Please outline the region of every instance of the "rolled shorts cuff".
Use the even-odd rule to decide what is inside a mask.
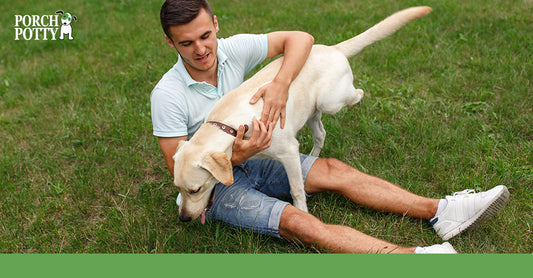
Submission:
[[[280,235],[279,230],[279,225],[281,220],[281,216],[284,209],[289,203],[283,201],[279,201],[274,204],[274,205],[271,211],[270,217],[268,223],[268,231],[269,229],[271,235],[275,237],[282,238],[284,238]]]
[[[307,176],[310,171],[311,168],[315,162],[318,158],[318,157],[307,155],[300,154],[301,162],[301,163],[303,179],[304,183],[306,182]]]

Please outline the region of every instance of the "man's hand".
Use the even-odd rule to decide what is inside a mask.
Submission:
[[[271,121],[274,127],[279,119],[280,121],[280,127],[284,129],[286,118],[286,105],[288,98],[288,90],[290,85],[297,76],[305,63],[311,50],[314,40],[312,36],[306,33],[297,31],[280,31],[267,34],[268,38],[268,47],[267,58],[273,58],[280,54],[285,55],[279,71],[272,81],[259,89],[250,100],[250,104],[255,104],[262,97],[264,101],[264,105],[260,121],[266,125]]]
[[[258,90],[250,100],[250,104],[255,104],[261,98],[263,98],[264,104],[261,117],[261,122],[266,125],[267,123],[271,123],[276,124],[279,119],[280,121],[280,128],[284,128],[286,116],[286,105],[288,98],[288,89],[290,85],[290,82],[280,82],[275,79],[269,83],[258,89]]]
[[[245,130],[243,125],[239,126],[236,138],[233,145],[233,152],[231,160],[233,166],[238,165],[242,163],[249,158],[258,153],[269,147],[271,142],[272,132],[274,128],[273,122],[270,122],[266,125],[255,118],[253,120],[253,130],[252,135],[250,139],[246,140],[244,138]]]

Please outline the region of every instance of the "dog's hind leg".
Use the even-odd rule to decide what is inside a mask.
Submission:
[[[346,106],[352,106],[356,104],[361,100],[365,93],[360,89],[356,89],[353,85],[353,76],[349,67],[348,63],[344,74],[334,81],[327,91],[321,92],[317,99],[317,109],[324,113],[329,114],[335,114],[339,111]]]
[[[359,102],[364,95],[364,94],[363,90],[359,89],[355,89],[351,95],[351,97],[347,100],[346,105],[351,106],[353,106]]]
[[[326,134],[323,124],[321,120],[322,112],[317,110],[310,119],[306,123],[308,127],[309,127],[313,135],[313,142],[314,144],[310,154],[312,156],[318,157],[324,145],[324,142]]]

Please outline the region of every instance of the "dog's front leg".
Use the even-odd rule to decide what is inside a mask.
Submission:
[[[293,201],[293,205],[297,208],[305,212],[308,212],[306,201],[306,197],[300,161],[297,149],[296,152],[291,155],[286,155],[281,161],[287,173],[290,185],[290,191]]]

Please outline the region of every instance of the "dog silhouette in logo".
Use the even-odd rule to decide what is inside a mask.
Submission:
[[[66,13],[61,10],[56,11],[56,14],[61,14],[61,20],[60,35],[59,39],[63,40],[64,39],[64,35],[68,35],[68,40],[73,40],[71,23],[73,19],[77,21],[77,17],[76,16],[72,16],[70,13]]]

